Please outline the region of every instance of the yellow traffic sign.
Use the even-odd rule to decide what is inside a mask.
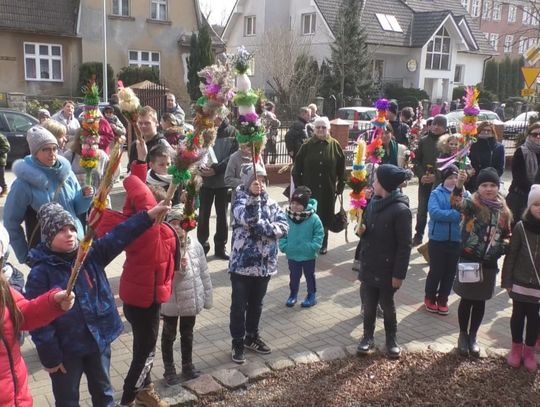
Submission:
[[[522,67],[522,71],[525,81],[526,84],[528,88],[531,88],[536,80],[536,79],[540,73],[540,67]]]
[[[524,88],[523,90],[522,88],[521,95],[523,97],[527,97],[534,96],[535,94],[535,90],[531,88]]]
[[[532,45],[524,54],[524,59],[531,65],[533,65],[540,60],[540,48],[536,45]]]

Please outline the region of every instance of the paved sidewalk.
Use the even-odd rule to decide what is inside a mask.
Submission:
[[[360,316],[359,283],[351,269],[355,249],[358,241],[349,225],[349,236],[350,242],[346,242],[344,233],[330,235],[328,254],[319,258],[317,262],[317,287],[318,305],[309,309],[303,309],[298,305],[293,308],[284,307],[289,293],[287,261],[281,253],[279,260],[279,274],[270,281],[261,322],[262,336],[272,348],[272,354],[264,356],[247,352],[248,361],[265,360],[309,350],[318,350],[333,346],[345,346],[357,344],[362,332],[362,320]],[[396,295],[398,318],[398,338],[401,344],[412,341],[456,344],[458,334],[457,305],[459,299],[455,294],[450,297],[450,315],[440,316],[427,313],[423,308],[424,286],[428,266],[414,248],[406,281]],[[214,309],[204,311],[198,316],[195,328],[194,353],[194,365],[208,374],[219,368],[238,366],[231,362],[230,351],[231,347],[229,329],[230,284],[227,272],[227,262],[213,258],[213,247],[208,258],[214,290]],[[497,288],[495,297],[487,303],[485,319],[479,333],[479,342],[485,346],[508,347],[511,340],[509,322],[511,307],[506,293]],[[47,372],[42,369],[32,342],[28,338],[22,349],[29,371],[29,386],[37,407],[55,405]],[[111,376],[115,391],[120,392],[130,362],[132,342],[130,327],[126,322],[124,333],[112,345],[112,357]],[[118,293],[118,283],[124,258],[121,254],[107,269],[114,292]],[[154,379],[161,379],[163,371],[159,342],[153,372]],[[415,214],[417,186],[411,185],[405,189]],[[91,405],[85,380],[81,386],[81,405]],[[270,194],[284,205],[281,186],[269,187]],[[377,323],[376,342],[384,342],[384,329],[380,318]],[[113,196],[113,205],[118,208],[124,197],[118,189]],[[175,345],[177,363],[180,360],[178,340]],[[301,282],[301,297],[305,291],[305,281]],[[121,313],[121,303],[118,298],[118,305]]]

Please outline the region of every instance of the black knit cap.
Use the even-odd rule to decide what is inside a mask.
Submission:
[[[487,167],[487,168],[482,169],[478,174],[476,182],[478,187],[483,183],[490,182],[495,184],[499,186],[500,182],[500,178],[495,168],[491,167]]]
[[[294,201],[299,203],[305,208],[306,208],[310,198],[312,194],[312,192],[308,187],[304,186],[300,186],[295,189],[293,194],[291,198],[291,202]]]
[[[458,175],[459,171],[458,167],[452,164],[442,170],[441,171],[441,183],[442,183],[449,177],[453,175]]]
[[[397,115],[398,109],[398,104],[396,102],[392,101],[391,101],[388,106],[388,110],[393,113]]]
[[[398,188],[401,184],[409,178],[407,171],[402,168],[396,166],[391,164],[383,164],[378,167],[376,173],[378,182],[387,192],[391,192]]]

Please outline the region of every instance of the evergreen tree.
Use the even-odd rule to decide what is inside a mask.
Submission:
[[[331,68],[332,75],[336,83],[335,93],[342,101],[347,97],[352,97],[361,96],[368,88],[370,84],[368,80],[368,68],[370,61],[365,33],[360,24],[360,14],[361,0],[342,0],[338,13],[335,33],[335,41],[331,46],[331,56],[328,62]]]
[[[187,60],[188,74],[188,80],[187,89],[191,99],[196,101],[201,95],[199,85],[202,80],[198,75],[198,72],[205,67],[214,63],[214,56],[212,48],[211,35],[208,27],[205,23],[201,28],[198,35],[195,33],[192,34],[190,42],[190,55]]]
[[[503,62],[500,63],[504,66],[504,82],[500,85],[503,90],[502,94],[499,101],[504,101],[509,97],[514,95],[512,92],[512,78],[513,74],[512,69],[512,63],[510,57],[506,56]]]
[[[496,92],[496,93],[498,97],[499,101],[504,100],[507,98],[505,83],[507,75],[506,64],[505,66],[504,62],[500,62],[499,64],[498,62],[498,92]]]
[[[489,60],[486,65],[483,84],[485,89],[493,93],[498,94],[499,89],[498,88],[498,66],[497,61]]]
[[[521,73],[520,60],[518,59],[513,59],[511,63],[511,73],[512,71],[511,79],[511,93],[509,93],[513,96],[517,96],[520,95],[521,87],[521,83],[520,79],[521,77]]]

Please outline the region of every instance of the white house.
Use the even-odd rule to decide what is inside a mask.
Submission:
[[[360,7],[361,22],[365,29],[372,58],[372,72],[374,80],[383,82],[393,82],[406,87],[426,89],[432,100],[450,100],[453,87],[463,85],[475,85],[482,81],[485,62],[494,56],[496,52],[463,7],[460,0],[363,0]],[[311,54],[320,62],[330,55],[330,45],[333,41],[341,0],[237,0],[222,36],[227,45],[228,52],[233,52],[239,46],[244,45],[248,49],[255,51],[253,86],[265,87],[265,80],[257,70],[257,49],[261,47],[263,34],[269,30],[286,30],[309,41]]]

